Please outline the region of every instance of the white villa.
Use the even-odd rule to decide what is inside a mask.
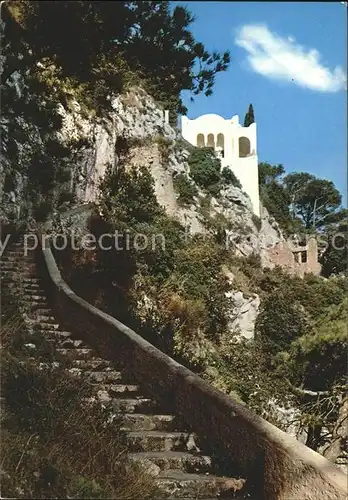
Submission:
[[[233,116],[231,119],[225,119],[216,114],[206,114],[191,120],[183,115],[181,125],[183,138],[195,146],[202,147],[213,147],[217,154],[221,160],[222,167],[229,166],[240,181],[243,189],[251,199],[254,213],[260,217],[257,145],[256,123],[251,124],[249,127],[244,127],[240,124],[238,115]]]

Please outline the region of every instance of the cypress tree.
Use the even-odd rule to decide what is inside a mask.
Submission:
[[[255,122],[254,116],[254,112],[252,104],[250,104],[249,107],[248,111],[245,116],[244,123],[244,127],[248,127],[250,125]]]

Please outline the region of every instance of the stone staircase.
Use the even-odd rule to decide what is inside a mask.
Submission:
[[[242,478],[232,478],[219,475],[218,470],[212,459],[201,451],[198,437],[187,429],[178,417],[169,413],[141,390],[126,370],[114,363],[102,358],[85,343],[70,332],[64,330],[54,316],[45,293],[33,254],[25,257],[23,251],[23,238],[12,243],[1,258],[1,287],[9,289],[20,298],[25,315],[25,321],[29,329],[40,331],[57,352],[72,363],[70,372],[93,385],[96,396],[103,405],[111,405],[115,416],[122,416],[123,429],[126,434],[129,447],[129,456],[134,460],[141,462],[147,470],[155,476],[158,484],[164,492],[164,498],[179,499],[252,498],[246,490],[246,481]]]

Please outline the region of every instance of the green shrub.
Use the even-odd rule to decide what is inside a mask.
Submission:
[[[141,222],[151,222],[156,215],[160,215],[163,211],[160,207],[156,198],[153,179],[150,172],[147,168],[137,169],[135,166],[127,170],[124,166],[120,166],[117,170],[113,172],[109,169],[106,175],[100,185],[101,197],[100,209],[104,215],[105,220],[113,224],[118,223],[132,225]]]
[[[221,185],[221,164],[219,159],[215,155],[214,151],[209,148],[197,148],[191,152],[187,160],[190,167],[190,175],[197,185],[214,196],[218,195]]]
[[[240,189],[242,188],[242,186],[239,180],[231,169],[231,168],[226,166],[222,169],[221,174],[222,179],[223,183],[227,185],[231,185]]]
[[[192,204],[194,201],[194,197],[198,195],[198,189],[194,184],[188,177],[188,176],[183,173],[180,173],[175,176],[173,180],[173,184],[175,191],[179,194],[178,203],[183,206]]]
[[[257,337],[260,341],[265,351],[274,355],[279,352],[288,349],[291,343],[306,333],[308,326],[306,319],[306,315],[302,308],[297,304],[289,301],[288,295],[277,290],[269,295],[262,305],[260,313],[257,318],[256,327]]]

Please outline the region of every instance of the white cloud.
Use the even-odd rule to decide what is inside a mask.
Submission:
[[[328,68],[324,66],[320,59],[320,53],[314,49],[307,49],[297,43],[292,36],[283,38],[269,30],[267,26],[256,24],[244,25],[239,31],[235,39],[235,43],[246,50],[248,54],[247,59],[250,66],[254,71],[267,77],[273,79],[291,81],[300,86],[313,90],[324,92],[336,92],[345,88],[347,82],[346,75],[342,67],[337,67],[332,71]]]

